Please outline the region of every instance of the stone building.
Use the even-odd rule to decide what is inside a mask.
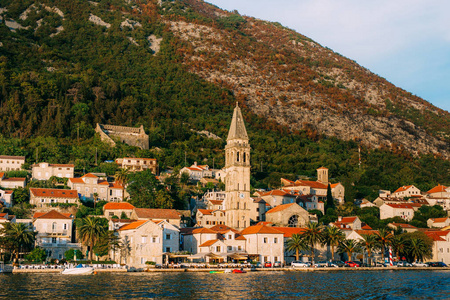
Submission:
[[[48,212],[36,212],[33,217],[33,230],[37,232],[36,239],[36,246],[42,247],[47,253],[48,257],[56,259],[60,259],[64,258],[64,252],[70,249],[79,249],[82,247],[77,243],[73,243],[74,238],[73,231],[73,215],[59,212],[55,210],[52,210]]]
[[[0,155],[0,171],[8,171],[21,170],[22,166],[25,162],[25,156],[14,156]]]
[[[265,221],[273,223],[277,226],[284,227],[299,227],[306,226],[309,221],[309,216],[308,212],[296,203],[285,204],[279,205],[273,208],[266,212],[265,217]]]
[[[79,178],[69,178],[68,182],[68,186],[72,189],[77,190],[82,200],[94,200],[94,194],[98,195],[97,196],[97,200],[103,200],[111,202],[119,202],[123,201],[124,197],[124,187],[117,182],[109,182],[106,180],[101,179],[97,176],[91,173],[88,173]]]
[[[138,128],[130,127],[101,124],[97,124],[95,130],[100,136],[101,140],[105,142],[110,144],[111,146],[115,146],[117,141],[141,148],[142,149],[149,149],[149,138],[144,129],[143,124]]]
[[[157,160],[152,158],[134,158],[127,157],[123,158],[120,158],[116,159],[116,163],[123,169],[126,169],[131,172],[136,172],[143,171],[147,169],[150,169],[152,173],[156,175],[158,172],[158,167]]]
[[[32,165],[32,179],[39,180],[49,180],[53,176],[63,178],[74,178],[74,164],[51,164],[44,162]]]
[[[57,189],[39,188],[30,188],[30,204],[34,205],[39,208],[51,206],[51,204],[62,203],[69,203],[79,205],[79,199],[78,194],[76,190]]]

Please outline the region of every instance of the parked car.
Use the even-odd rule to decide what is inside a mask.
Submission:
[[[256,268],[262,268],[263,266],[261,262],[257,262],[254,266]]]
[[[272,267],[272,263],[268,261],[269,262],[265,262],[264,265],[265,268],[271,268]]]
[[[425,263],[421,262],[414,262],[413,261],[412,266],[417,267],[429,267],[429,265]]]
[[[328,262],[326,261],[318,261],[320,262],[315,262],[314,267],[318,268],[327,267],[328,267]]]
[[[345,263],[341,261],[332,261],[327,264],[331,267],[344,267],[345,265]]]
[[[377,267],[386,267],[389,265],[383,262],[376,262],[375,265]]]
[[[360,267],[360,263],[352,261],[347,261],[345,262],[346,266],[351,267]]]
[[[412,267],[412,264],[405,261],[400,261],[396,263],[395,266],[398,267]]]
[[[273,265],[273,267],[278,267],[278,268],[282,267],[282,263],[280,261],[276,261]]]
[[[441,262],[429,262],[427,263],[429,267],[447,267],[447,265],[445,263]]]
[[[293,268],[297,268],[304,267],[302,268],[311,267],[311,264],[308,262],[297,261],[293,261],[291,264],[291,265]]]

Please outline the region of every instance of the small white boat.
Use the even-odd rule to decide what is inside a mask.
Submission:
[[[73,268],[67,268],[63,270],[61,274],[68,275],[87,275],[92,274],[94,273],[94,269],[91,267],[85,267],[81,264],[79,264],[79,265]]]

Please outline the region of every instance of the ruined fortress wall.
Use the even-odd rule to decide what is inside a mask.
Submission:
[[[108,143],[110,146],[114,147],[116,144],[102,129],[100,125],[100,124],[97,123],[95,130],[100,135],[101,141]]]
[[[122,142],[130,145],[139,147],[143,149],[149,149],[149,138],[145,131],[143,126],[136,128],[130,127],[109,125],[97,124],[96,131],[98,131],[97,128],[99,128],[101,132],[99,132],[101,137],[102,141],[109,143],[113,146],[115,146],[114,140]]]

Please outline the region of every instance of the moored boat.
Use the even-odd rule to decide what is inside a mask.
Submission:
[[[247,273],[245,270],[241,269],[235,269],[231,272],[236,273]]]
[[[213,270],[208,273],[214,274],[217,273],[223,273],[226,271],[220,270]]]
[[[91,267],[86,267],[81,264],[80,264],[73,268],[67,268],[63,270],[61,274],[68,275],[87,275],[92,274],[94,273],[94,269]]]

